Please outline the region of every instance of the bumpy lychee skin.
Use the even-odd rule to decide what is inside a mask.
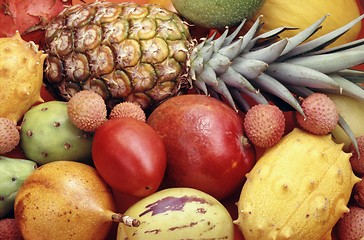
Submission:
[[[352,155],[350,158],[350,162],[354,172],[361,177],[363,177],[364,175],[364,136],[361,136],[357,138],[356,139],[358,146],[360,156],[359,156],[357,151],[352,143],[349,145],[349,149],[352,154]]]
[[[339,116],[334,103],[328,96],[322,93],[313,93],[307,97],[302,100],[301,106],[305,116],[305,118],[302,114],[296,113],[296,120],[300,127],[309,132],[318,135],[325,135],[331,132],[337,125],[339,120]]]
[[[344,214],[342,218],[338,220],[337,227],[337,231],[338,239],[343,240],[361,239],[364,235],[364,209],[360,207],[356,206],[351,206],[349,207],[350,211],[349,212]]]
[[[20,140],[20,134],[14,122],[7,118],[2,118],[1,116],[0,121],[0,154],[4,154],[9,152],[13,150],[18,144]]]
[[[259,104],[252,107],[247,113],[245,117],[244,124],[245,131],[248,138],[255,146],[266,148],[275,145],[282,137],[284,133],[285,127],[285,118],[283,113],[278,107],[274,105]]]
[[[23,238],[21,234],[15,219],[11,218],[5,218],[0,220],[0,239],[7,240],[22,240]]]
[[[354,185],[352,195],[354,200],[360,207],[364,208],[364,183],[363,178],[361,178],[362,180]]]
[[[141,121],[146,122],[146,115],[144,111],[138,103],[130,102],[123,102],[114,106],[110,113],[109,118],[111,119],[121,117],[131,117]]]
[[[67,112],[72,123],[81,130],[89,132],[93,132],[101,125],[107,120],[107,110],[106,105],[102,97],[98,94],[92,91],[84,90],[77,93],[68,101],[67,106]]]

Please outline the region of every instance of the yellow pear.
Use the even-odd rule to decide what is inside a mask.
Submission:
[[[14,210],[15,218],[19,226],[21,233],[25,239],[48,240],[61,240],[65,239],[70,240],[105,239],[109,232],[113,221],[119,221],[130,220],[128,217],[115,213],[115,205],[112,193],[94,168],[86,164],[72,161],[57,161],[43,165],[33,172],[25,181],[19,190],[15,200]],[[131,224],[138,225],[136,220],[129,223]]]

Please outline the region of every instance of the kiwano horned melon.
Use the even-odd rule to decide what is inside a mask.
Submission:
[[[351,154],[342,151],[343,144],[338,144],[333,141],[330,135],[320,136],[311,134],[297,128],[284,137],[273,147],[267,150],[247,176],[247,180],[243,187],[238,204],[238,219],[234,221],[240,228],[246,240],[257,239],[289,239],[312,240],[331,239],[331,230],[341,216],[348,211],[347,204],[351,194],[352,188],[360,179],[353,174],[349,160]]]
[[[32,42],[28,42],[23,40],[17,31],[13,37],[6,37],[0,38],[0,117],[4,117],[16,122],[22,118],[25,112],[31,108],[31,106],[38,102],[43,102],[40,93],[43,81],[43,64],[47,55],[37,49],[39,48]]]

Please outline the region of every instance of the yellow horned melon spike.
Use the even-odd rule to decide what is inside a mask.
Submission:
[[[349,160],[351,154],[342,151],[343,144],[338,144],[333,141],[331,135],[323,136],[314,135],[297,128],[281,139],[279,143],[267,150],[247,176],[247,180],[242,189],[238,204],[238,218],[235,222],[241,230],[246,240],[263,239],[283,239],[287,238],[304,240],[321,239],[329,232],[338,220],[347,209],[347,204],[349,200],[353,186],[360,179],[353,174]]]
[[[43,81],[43,65],[47,55],[37,49],[39,48],[32,42],[23,41],[18,31],[11,37],[6,37],[0,38],[0,106],[0,117],[4,117],[16,122],[17,122],[23,117],[24,113],[32,107],[36,102],[44,102],[40,94]]]

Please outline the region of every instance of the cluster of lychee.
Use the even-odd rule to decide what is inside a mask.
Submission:
[[[87,90],[82,91],[78,92],[68,101],[67,106],[67,112],[70,119],[73,124],[80,129],[87,132],[94,132],[100,126],[105,122],[110,119],[121,117],[131,117],[146,122],[146,115],[144,111],[139,104],[132,102],[125,102],[119,103],[112,108],[109,115],[107,109],[105,102],[101,96],[95,92]]]
[[[248,139],[256,146],[264,148],[273,146],[281,139],[284,134],[286,125],[285,116],[280,108],[274,105],[266,104],[257,104],[247,111],[244,122],[244,126]],[[303,113],[294,112],[295,119],[299,127],[313,134],[320,135],[325,135],[330,133],[337,125],[339,120],[339,116],[334,103],[328,96],[322,93],[314,93],[306,97],[301,99],[301,106]]]

